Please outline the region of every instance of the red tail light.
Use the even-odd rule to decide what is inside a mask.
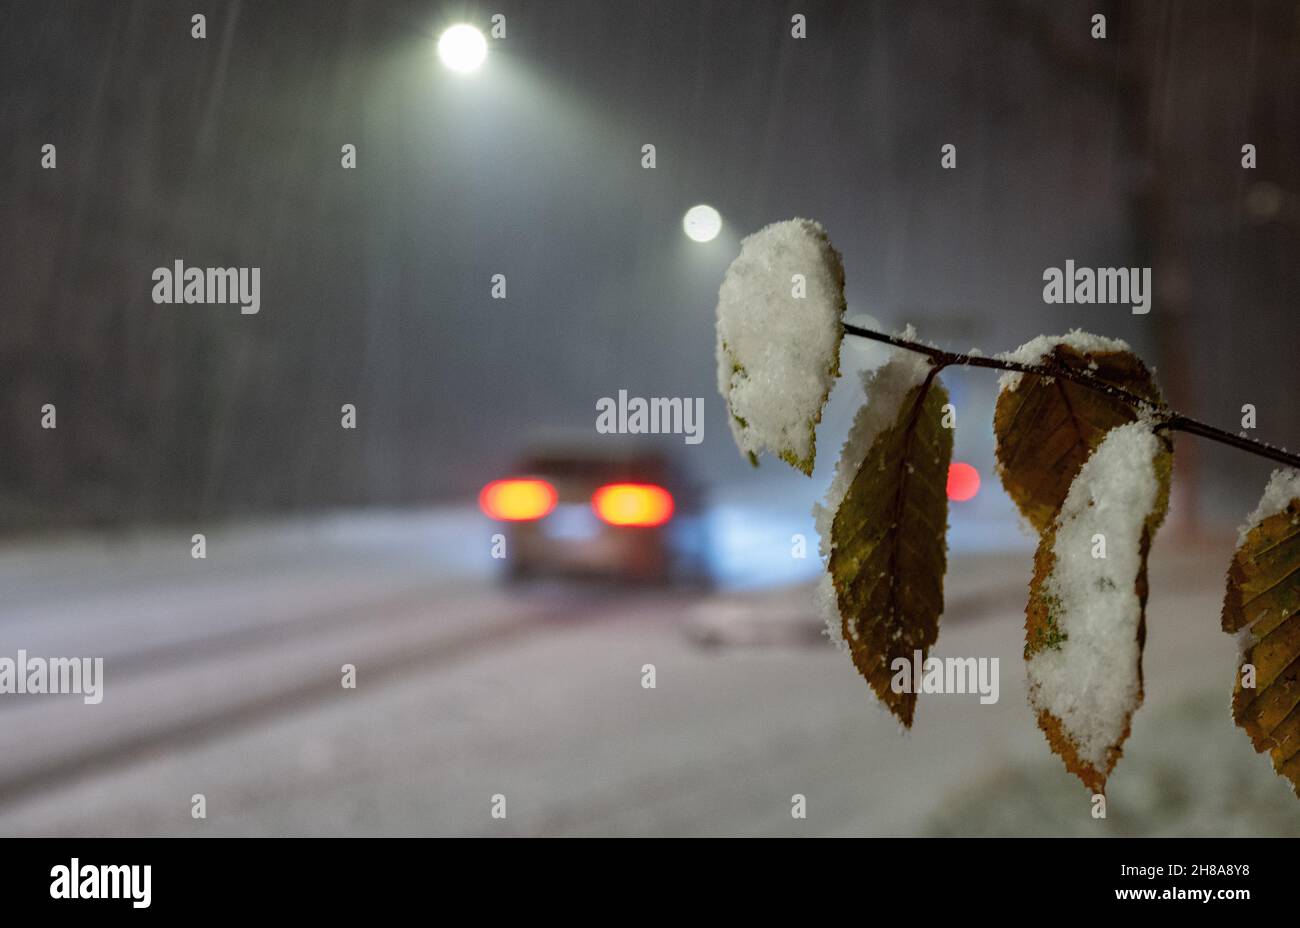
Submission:
[[[484,487],[479,496],[479,505],[484,513],[494,519],[510,521],[527,521],[542,518],[554,509],[557,501],[556,491],[550,483],[537,479],[507,479],[494,481]]]
[[[602,486],[594,494],[592,500],[593,509],[602,520],[610,525],[651,527],[663,524],[672,516],[674,505],[671,494],[661,487],[650,484],[619,483]]]
[[[978,471],[972,466],[966,463],[957,461],[950,464],[946,487],[948,498],[955,501],[965,501],[971,499],[978,493],[980,486],[980,477]]]

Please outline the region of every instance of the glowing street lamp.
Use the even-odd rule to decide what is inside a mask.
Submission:
[[[717,210],[708,205],[701,204],[695,206],[688,210],[683,219],[683,228],[687,236],[694,241],[702,243],[711,241],[719,234],[721,227],[721,218]]]
[[[437,46],[438,55],[445,65],[455,71],[462,73],[468,73],[476,70],[482,65],[487,53],[487,43],[482,33],[476,28],[467,24],[457,24],[444,31],[438,41]]]

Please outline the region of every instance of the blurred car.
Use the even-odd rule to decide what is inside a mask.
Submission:
[[[547,575],[612,579],[657,584],[708,584],[708,550],[700,493],[679,467],[664,453],[636,445],[568,441],[529,448],[508,475],[484,485],[479,497],[480,508],[490,518],[503,522],[506,539],[505,578],[512,581]]]

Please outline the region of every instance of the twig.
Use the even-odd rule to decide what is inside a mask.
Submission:
[[[1166,406],[1116,386],[1100,381],[1086,372],[1054,364],[1026,364],[1001,358],[951,352],[929,345],[845,323],[843,327],[846,333],[928,356],[936,367],[963,366],[998,370],[1051,378],[1059,377],[1148,413],[1157,420],[1154,429],[1180,431],[1206,438],[1295,468],[1300,468],[1300,457],[1270,444],[1230,433],[1208,424],[1177,413]]]

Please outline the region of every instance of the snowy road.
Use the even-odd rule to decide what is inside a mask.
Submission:
[[[70,544],[0,553],[0,651],[105,657],[105,699],[93,707],[74,697],[0,696],[0,834],[130,835],[561,834],[1300,834],[1300,804],[1229,721],[1227,706],[1236,646],[1218,630],[1218,602],[1231,539],[1193,549],[1155,548],[1146,666],[1147,698],[1111,784],[1108,820],[1091,820],[1087,795],[1048,752],[1023,697],[1021,607],[1030,564],[1026,554],[954,556],[938,656],[998,657],[1002,671],[999,703],[982,707],[975,696],[921,696],[914,732],[901,736],[845,659],[817,637],[804,587],[705,596],[544,586],[512,592],[494,587],[481,564],[438,540],[445,528],[413,517],[289,531],[251,531],[214,546],[206,563],[191,560],[187,540]],[[357,666],[357,689],[339,686],[343,663]],[[806,796],[807,820],[791,818],[791,796]],[[207,819],[191,818],[191,797],[206,798]],[[490,816],[495,794],[506,796],[506,818]],[[655,665],[656,688],[641,686],[646,663]]]

